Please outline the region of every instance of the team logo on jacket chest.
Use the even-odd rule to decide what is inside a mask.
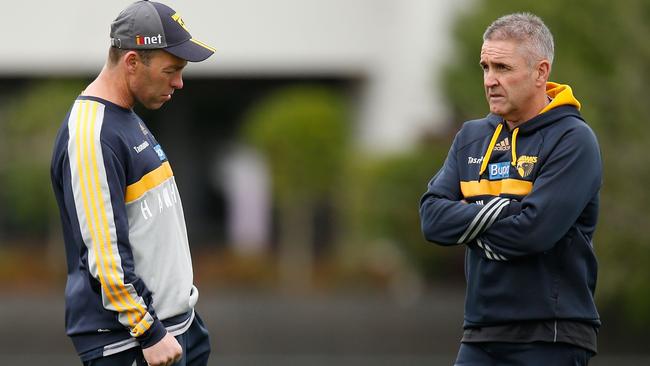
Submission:
[[[529,156],[523,155],[518,157],[516,167],[518,172],[520,176],[524,178],[529,176],[532,172],[535,163],[537,163],[537,156]]]

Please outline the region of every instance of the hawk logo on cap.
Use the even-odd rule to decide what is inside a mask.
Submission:
[[[178,23],[183,29],[189,33],[189,30],[186,28],[185,23],[181,17],[180,14],[176,13],[174,13],[171,17],[174,21]]]

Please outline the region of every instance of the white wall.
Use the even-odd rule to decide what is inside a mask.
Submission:
[[[265,77],[270,76],[323,75],[358,78],[366,81],[362,89],[357,126],[359,145],[371,151],[381,152],[406,150],[423,131],[435,131],[447,118],[447,111],[436,87],[437,72],[446,60],[450,49],[450,28],[455,14],[471,1],[419,0],[200,0],[188,1],[163,1],[181,14],[194,37],[218,49],[217,53],[205,62],[189,66],[186,73],[193,75]],[[94,75],[102,68],[109,42],[109,25],[122,8],[130,4],[130,0],[101,1],[97,0],[19,1],[0,0],[4,15],[0,21],[0,34],[4,35],[0,55],[0,76]]]

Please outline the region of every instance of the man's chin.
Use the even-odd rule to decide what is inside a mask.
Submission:
[[[145,108],[149,110],[156,110],[160,108],[164,105],[165,102],[157,102],[155,103],[141,103],[144,107]]]
[[[490,105],[490,112],[493,114],[498,115],[502,115],[503,111],[503,109],[499,107],[501,106]]]
[[[489,104],[490,111],[491,113],[496,115],[503,116],[511,113],[512,112],[508,106],[500,103],[496,104],[497,103],[493,104]]]

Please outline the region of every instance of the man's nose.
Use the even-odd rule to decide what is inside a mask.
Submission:
[[[183,87],[183,83],[182,76],[179,72],[178,75],[172,79],[171,86],[175,89],[182,89]]]
[[[494,73],[489,70],[484,72],[484,83],[485,87],[489,88],[498,85],[498,81],[494,74]]]

